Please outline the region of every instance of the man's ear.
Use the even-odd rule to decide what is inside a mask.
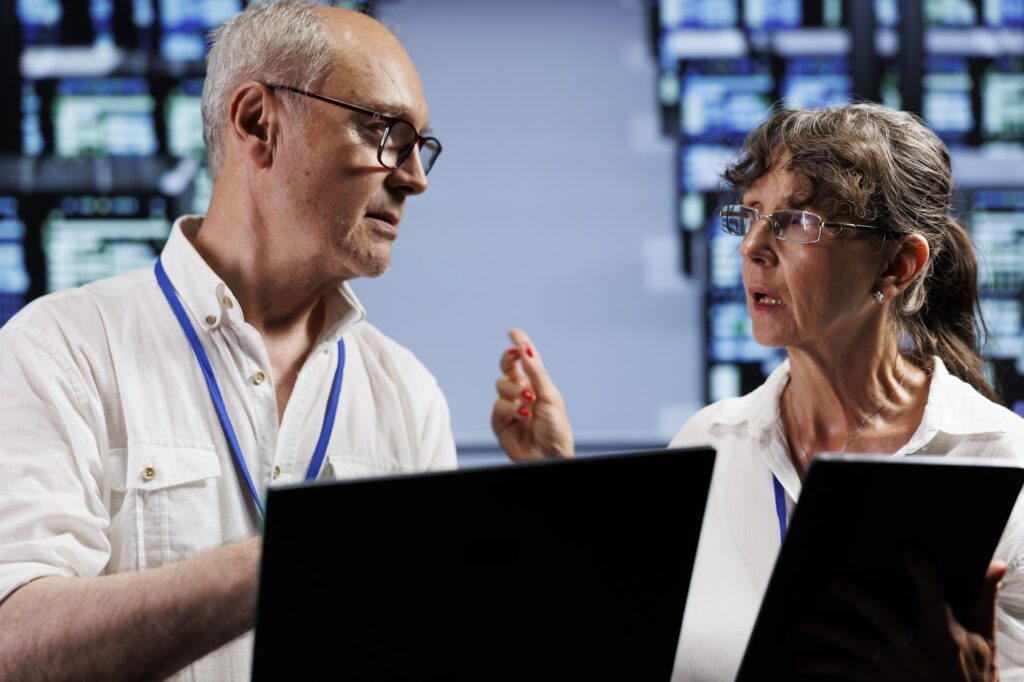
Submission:
[[[229,135],[234,141],[243,158],[247,159],[258,169],[269,168],[273,160],[274,129],[278,123],[278,112],[270,90],[260,83],[250,81],[239,85],[231,95],[229,113]]]
[[[891,299],[906,289],[920,275],[927,263],[930,256],[930,249],[927,241],[921,234],[910,234],[901,238],[894,246],[881,272],[876,286],[886,297]]]

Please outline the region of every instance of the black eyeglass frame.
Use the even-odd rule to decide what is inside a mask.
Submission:
[[[750,224],[751,228],[762,219],[768,219],[773,233],[778,239],[791,243],[798,243],[807,244],[819,242],[821,239],[823,228],[854,229],[867,230],[879,232],[892,236],[900,236],[906,233],[889,227],[830,221],[826,221],[819,215],[812,212],[795,209],[784,209],[768,214],[762,214],[755,208],[739,204],[729,204],[719,209],[719,217],[722,230],[728,234],[742,237],[749,233],[749,229],[746,233],[740,234],[727,228],[725,219],[733,216],[731,211],[728,216],[726,209],[733,208],[752,212],[754,216]],[[797,213],[812,216],[818,220],[819,229],[817,238],[807,241],[797,241],[781,237],[782,225],[773,217],[779,213]]]
[[[444,147],[436,137],[420,135],[413,124],[407,120],[400,117],[390,116],[339,100],[299,88],[285,85],[263,83],[263,85],[272,91],[283,90],[302,95],[344,108],[354,112],[366,115],[377,121],[387,123],[377,151],[377,160],[384,168],[397,169],[410,157],[414,145],[421,149],[426,144],[431,141],[436,147],[436,152],[429,161],[429,165],[424,165],[424,174],[428,175]],[[415,136],[404,152],[400,152],[395,165],[388,165],[383,159],[384,150],[393,126],[397,121],[409,126]]]

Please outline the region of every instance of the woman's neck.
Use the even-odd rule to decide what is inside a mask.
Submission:
[[[802,476],[813,457],[822,452],[894,452],[907,442],[920,423],[927,399],[928,375],[903,358],[893,345],[879,344],[863,351],[850,350],[844,357],[829,357],[811,350],[799,348],[790,349],[790,380],[783,392],[780,403],[783,426],[789,441],[792,461]]]

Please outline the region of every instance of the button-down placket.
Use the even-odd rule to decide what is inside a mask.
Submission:
[[[274,471],[279,467],[281,472],[276,481],[281,483],[303,479],[312,457],[313,447],[321,432],[329,393],[322,390],[321,377],[332,375],[336,367],[337,356],[336,345],[321,341],[304,363],[298,375],[280,425],[274,463]]]

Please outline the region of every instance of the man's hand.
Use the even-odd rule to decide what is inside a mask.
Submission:
[[[502,374],[497,383],[497,395],[492,414],[492,428],[501,446],[511,459],[518,462],[557,457],[571,457],[574,453],[573,436],[562,397],[544,368],[539,354],[527,335],[519,329],[512,329],[509,334],[514,346],[502,354],[500,365]]]
[[[960,682],[994,682],[999,680],[995,615],[1000,582],[1006,571],[1006,563],[991,562],[970,613],[963,623],[957,621],[945,596],[939,579],[925,558],[912,550],[907,555],[907,563],[918,597],[919,615],[915,623],[908,624],[886,604],[855,585],[840,582],[833,590],[842,600],[857,611],[877,629],[877,633],[856,632],[818,621],[806,621],[803,628],[810,634],[830,642],[851,654],[848,660],[819,660],[798,662],[800,672],[824,673],[843,679],[866,680],[886,679],[901,680],[945,680]]]

